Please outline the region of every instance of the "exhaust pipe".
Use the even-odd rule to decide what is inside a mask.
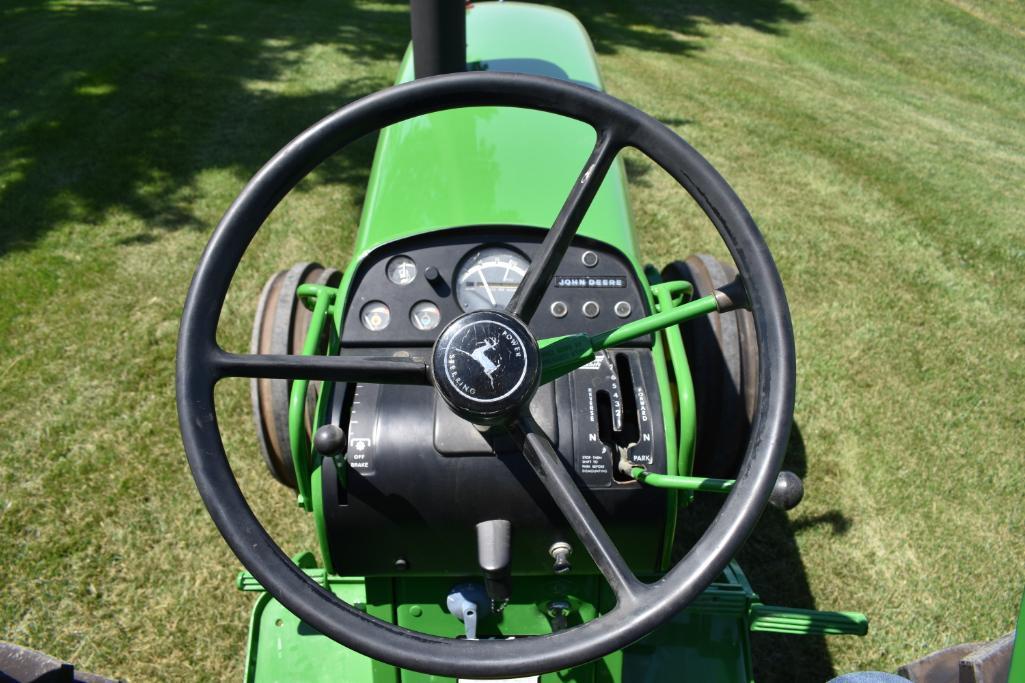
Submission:
[[[411,0],[410,5],[411,28],[415,75],[416,79],[442,74],[466,71],[466,10],[464,0]]]

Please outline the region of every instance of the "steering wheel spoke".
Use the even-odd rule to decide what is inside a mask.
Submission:
[[[524,411],[518,422],[512,426],[512,432],[528,462],[532,467],[608,583],[620,604],[635,602],[648,587],[636,578],[586,500],[577,484],[547,437],[528,412]]]
[[[529,322],[537,308],[556,270],[622,145],[611,128],[600,129],[596,144],[563,205],[555,221],[542,243],[539,257],[532,263],[506,309],[525,322]]]
[[[213,364],[217,371],[216,377],[236,377],[296,380],[314,380],[340,382],[362,382],[382,384],[399,384],[426,385],[431,383],[427,366],[424,362],[406,358],[398,358],[310,355],[237,354],[218,351]]]

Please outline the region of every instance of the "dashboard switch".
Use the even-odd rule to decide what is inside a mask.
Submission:
[[[584,316],[588,318],[594,318],[598,316],[600,312],[600,306],[597,301],[589,300],[584,303],[581,310]]]
[[[629,316],[632,312],[632,308],[630,303],[626,301],[618,301],[614,307],[614,311],[617,316],[621,318],[625,318]]]
[[[563,301],[556,301],[551,304],[550,309],[551,315],[556,318],[562,318],[566,316],[568,312],[568,305]]]
[[[588,250],[583,252],[581,256],[581,261],[583,265],[589,268],[593,268],[598,264],[599,258],[597,254],[593,251]]]
[[[466,640],[477,640],[477,630],[478,618],[487,616],[489,612],[487,597],[482,587],[478,584],[461,584],[452,588],[446,598],[446,609],[460,621],[463,622]]]

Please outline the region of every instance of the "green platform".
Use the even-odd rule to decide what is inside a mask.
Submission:
[[[752,680],[748,633],[756,631],[796,634],[865,635],[868,622],[862,614],[791,609],[763,605],[735,563],[690,606],[665,625],[632,646],[590,664],[525,680],[546,683],[609,683],[621,681],[651,683],[680,681],[680,671],[688,671],[693,680],[712,680],[724,683],[744,683]],[[300,621],[244,573],[237,583],[242,590],[261,591],[252,615],[245,681],[267,683],[278,681],[388,683],[455,683],[456,679],[401,670],[373,660],[337,644]],[[381,619],[439,636],[458,637],[464,631],[461,623],[446,612],[443,604],[449,588],[457,582],[450,579],[364,579],[328,576],[319,568],[306,571],[341,599]],[[532,596],[536,600],[517,600],[508,605],[501,620],[484,619],[479,629],[484,638],[550,633],[549,622],[541,610],[552,595],[570,596],[575,608],[570,623],[593,619],[596,611],[611,608],[611,596],[596,577],[526,577],[517,579],[517,596]]]

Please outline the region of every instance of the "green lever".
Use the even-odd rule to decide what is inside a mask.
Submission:
[[[618,345],[635,338],[658,331],[719,309],[719,303],[716,296],[712,294],[626,324],[595,335],[577,334],[540,340],[538,344],[541,352],[541,383],[547,383],[580,367],[593,360],[596,352]]]
[[[575,334],[566,336],[544,339],[538,342],[541,355],[541,384],[545,384],[586,364],[594,359],[595,350],[592,345],[589,336],[585,334]]]
[[[678,490],[727,493],[733,488],[736,480],[688,476],[667,475],[647,472],[644,468],[635,466],[630,469],[630,476],[642,483],[658,488],[678,489]]]

